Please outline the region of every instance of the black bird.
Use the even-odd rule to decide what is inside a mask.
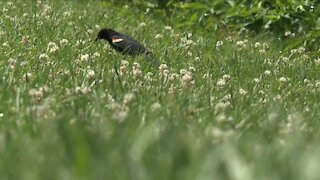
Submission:
[[[153,53],[131,36],[117,32],[114,30],[106,28],[100,30],[96,39],[96,41],[100,39],[102,39],[107,40],[110,45],[117,51],[125,55],[131,55],[133,56],[145,54],[153,65],[159,65],[159,62],[153,54]]]

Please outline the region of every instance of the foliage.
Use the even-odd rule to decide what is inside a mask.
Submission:
[[[285,33],[299,37],[290,40],[284,48],[286,50],[307,43],[310,48],[318,49],[319,45],[315,42],[319,42],[320,20],[320,4],[315,0],[282,0],[284,1],[268,0],[257,1],[247,0],[238,1],[230,0],[219,0],[213,1],[209,0],[191,1],[184,1],[170,0],[164,1],[160,0],[152,3],[147,1],[139,0],[134,3],[143,10],[150,9],[154,10],[155,12],[159,11],[159,8],[163,10],[167,16],[171,18],[171,23],[176,27],[180,27],[183,29],[190,29],[201,32],[208,31],[226,31],[247,32],[247,31],[259,33],[260,32],[271,32],[285,39]],[[300,38],[300,36],[305,36],[308,38]]]

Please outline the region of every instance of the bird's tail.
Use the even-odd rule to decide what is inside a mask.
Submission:
[[[147,57],[149,62],[153,65],[151,66],[158,67],[160,66],[160,62],[156,57],[151,51],[147,51],[146,54]]]

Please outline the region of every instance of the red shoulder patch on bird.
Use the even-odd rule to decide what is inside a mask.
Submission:
[[[112,43],[117,43],[123,41],[123,39],[119,38],[112,38]]]

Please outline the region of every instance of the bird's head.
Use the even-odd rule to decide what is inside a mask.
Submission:
[[[115,31],[111,29],[105,28],[103,29],[101,29],[98,34],[96,39],[94,40],[96,41],[101,39],[105,39],[105,40],[109,41],[111,40],[111,36]]]

